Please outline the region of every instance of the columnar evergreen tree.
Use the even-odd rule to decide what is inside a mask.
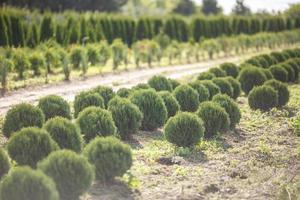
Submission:
[[[6,29],[8,29],[4,19],[3,15],[0,15],[0,46],[8,46],[9,44],[8,34],[8,30]]]
[[[55,32],[55,29],[54,24],[52,20],[52,17],[47,15],[43,18],[41,25],[40,34],[40,40],[42,41],[46,41],[53,37]]]

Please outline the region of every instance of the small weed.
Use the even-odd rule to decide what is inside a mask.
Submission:
[[[138,189],[140,187],[141,183],[139,179],[130,172],[127,172],[122,178],[122,179],[130,188],[134,189]]]
[[[259,152],[265,155],[271,155],[271,149],[264,141],[260,141],[259,144]]]

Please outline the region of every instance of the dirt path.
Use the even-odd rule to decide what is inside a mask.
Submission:
[[[60,82],[60,83],[22,89],[8,93],[6,96],[0,98],[0,115],[5,114],[10,107],[16,104],[23,102],[30,103],[34,103],[40,98],[47,95],[54,94],[59,95],[69,101],[73,100],[75,95],[79,92],[85,90],[101,85],[111,86],[115,90],[124,87],[130,87],[137,84],[142,82],[146,82],[151,76],[158,74],[162,74],[168,77],[176,79],[182,77],[198,73],[205,71],[210,68],[220,64],[224,62],[233,62],[237,63],[246,58],[245,56],[241,57],[235,57],[225,58],[199,63],[184,65],[151,68],[136,70],[120,72],[119,74],[114,73],[105,75],[99,75],[82,80],[74,80],[70,82]],[[250,55],[246,56],[250,58]]]

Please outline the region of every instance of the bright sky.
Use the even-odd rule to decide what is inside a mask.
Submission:
[[[263,9],[270,11],[274,10],[276,11],[280,11],[284,10],[289,7],[289,4],[296,3],[300,3],[300,0],[245,0],[245,4],[249,6],[253,12],[254,11],[255,11]],[[218,0],[220,6],[221,5],[223,8],[225,13],[227,14],[231,12],[232,8],[235,4],[236,0]],[[195,2],[200,3],[203,1],[201,0],[194,0]]]

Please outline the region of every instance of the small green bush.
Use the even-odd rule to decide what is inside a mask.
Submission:
[[[220,89],[222,94],[226,94],[231,97],[233,97],[233,87],[232,87],[230,82],[225,78],[215,78],[212,80]]]
[[[283,63],[279,66],[282,66],[288,73],[288,82],[295,82],[296,78],[295,80],[296,75],[295,74],[295,70],[289,65],[285,63]]]
[[[17,73],[18,73],[18,77],[19,79],[23,79],[24,78],[24,74],[26,70],[30,67],[30,62],[26,53],[22,50],[17,49],[13,56],[14,68]]]
[[[276,90],[269,86],[259,86],[252,89],[248,97],[248,102],[251,109],[259,109],[263,111],[267,111],[278,105],[278,93]]]
[[[273,52],[270,54],[277,62],[277,63],[284,62],[287,58],[284,56],[285,55],[280,52]]]
[[[146,89],[151,89],[151,87],[146,83],[140,83],[138,84],[131,89],[135,90]]]
[[[168,81],[171,83],[172,87],[173,90],[180,85],[180,82],[174,79],[168,78]]]
[[[79,69],[82,64],[82,63],[86,58],[84,57],[86,57],[84,48],[83,48],[79,46],[76,46],[72,48],[70,54],[70,60],[74,69]]]
[[[47,120],[54,117],[59,116],[66,118],[71,119],[71,114],[70,107],[67,101],[62,98],[62,97],[54,95],[49,95],[44,97],[39,100],[38,106],[43,112],[45,116],[46,121]]]
[[[207,71],[213,74],[217,77],[225,77],[226,76],[226,72],[223,70],[219,68],[216,67],[212,68],[211,68]]]
[[[128,88],[121,88],[117,91],[117,95],[120,97],[124,98],[128,98],[132,92],[132,90]]]
[[[0,187],[0,199],[3,200],[59,200],[59,195],[56,189],[55,183],[50,178],[40,171],[36,171],[27,167],[17,167],[12,170],[2,181]]]
[[[264,61],[265,59],[268,64],[268,67],[272,65],[273,65],[277,64],[277,60],[275,58],[268,54],[263,54],[258,57],[260,57],[264,58]]]
[[[200,103],[206,101],[208,101],[210,96],[209,91],[201,82],[202,81],[195,81],[191,83],[188,84],[195,90],[196,90],[199,96],[199,101]]]
[[[286,64],[293,68],[293,69],[295,73],[295,82],[298,82],[299,78],[300,69],[300,65],[299,67],[298,64],[293,60],[295,59],[291,59],[285,62],[285,64]]]
[[[300,137],[300,115],[297,115],[296,117],[292,119],[292,124],[291,122],[295,135]]]
[[[197,77],[197,80],[211,80],[216,77],[215,74],[208,72],[204,72],[200,73]]]
[[[217,94],[221,92],[219,86],[215,84],[215,83],[210,80],[204,80],[200,82],[207,88],[209,92],[210,100]]]
[[[204,129],[202,120],[198,118],[198,116],[194,114],[186,112],[181,112],[168,120],[164,128],[164,134],[167,140],[171,143],[175,144],[176,146],[183,147],[188,147],[196,145],[200,141],[204,134]]]
[[[85,109],[86,108],[92,106],[103,108],[105,107],[104,105],[104,101],[102,97],[99,94],[90,92],[82,92],[75,96],[74,107],[74,114],[75,118],[77,118],[79,113]]]
[[[157,91],[172,91],[172,85],[168,80],[168,79],[162,76],[154,76],[148,81],[148,85],[153,88]]]
[[[235,128],[236,124],[237,124],[240,122],[241,116],[241,112],[236,102],[226,95],[219,94],[215,96],[214,97],[212,101],[218,104],[225,109],[229,116],[230,120],[230,126],[231,128]]]
[[[237,99],[240,96],[241,92],[241,86],[240,82],[232,77],[226,77],[226,79],[231,85],[233,89],[233,93],[232,97],[233,99]]]
[[[79,155],[74,152],[67,150],[57,151],[52,153],[45,159],[38,164],[38,168],[53,180],[59,193],[60,199],[69,200],[79,200],[79,197],[87,191],[90,187],[94,178],[94,170],[92,166],[85,157]]]
[[[273,79],[266,82],[265,85],[270,86],[275,90],[278,92],[278,106],[283,106],[287,104],[289,100],[290,94],[287,85],[279,81]]]
[[[104,86],[99,86],[95,88],[92,91],[97,93],[103,98],[105,107],[106,109],[108,105],[108,103],[113,97],[115,97],[115,94],[113,90],[112,89],[112,88]]]
[[[13,132],[19,131],[21,129],[25,127],[32,127],[30,126],[42,127],[43,124],[45,120],[45,117],[41,109],[40,109],[29,104],[23,103],[17,105],[12,107],[7,113],[4,120],[3,128],[3,132],[5,136],[9,138]]]
[[[264,67],[262,65],[259,61],[259,59],[258,59],[254,57],[255,58],[252,58],[248,59],[245,63],[249,64],[256,67]]]
[[[224,63],[220,65],[220,68],[224,71],[226,72],[227,76],[233,76],[231,77],[236,78],[238,76],[239,72],[237,65],[233,63]]]
[[[273,75],[269,69],[261,69],[261,70],[264,74],[266,76],[267,80],[270,80],[274,78]]]
[[[20,165],[28,165],[35,169],[37,162],[46,157],[53,151],[60,149],[57,144],[50,136],[46,131],[38,128],[32,127],[27,127],[29,128],[24,128],[18,132],[12,135],[8,142],[7,147],[8,152],[11,158],[16,161]]]
[[[108,109],[112,114],[113,119],[117,128],[118,128],[118,132],[122,139],[128,139],[131,134],[136,134],[141,126],[143,115],[142,113],[136,105],[132,103],[127,99],[122,98],[118,97],[115,97],[110,101],[108,105]]]
[[[131,102],[132,102],[138,106],[140,110],[143,114],[143,118],[142,125],[141,129],[144,130],[148,131],[152,131],[162,126],[165,122],[167,118],[167,109],[162,98],[152,89],[143,90],[145,89],[141,90],[138,90],[133,92],[133,93],[130,97]]]
[[[191,87],[187,85],[179,85],[173,92],[173,94],[177,100],[179,104],[182,111],[193,112],[195,112],[197,109],[199,105],[199,96],[198,92]]]
[[[87,56],[88,62],[90,62],[92,66],[94,66],[98,63],[100,62],[100,57],[99,52],[97,46],[93,45],[88,45],[87,48]]]
[[[214,136],[219,132],[227,131],[229,129],[230,123],[230,119],[228,114],[225,109],[220,106],[219,104],[212,102],[205,102],[201,103],[197,112],[197,115],[203,120],[205,129],[205,136],[206,138],[210,138]]]
[[[88,142],[97,136],[107,136],[116,134],[117,129],[114,122],[111,114],[109,111],[102,109],[98,107],[91,106],[91,107],[86,108],[81,112],[80,112],[78,117],[77,119],[77,123],[79,126],[83,135],[84,135],[84,139]]]
[[[127,172],[125,171],[129,170],[132,164],[132,153],[130,148],[128,145],[121,142],[117,139],[113,137],[108,137],[102,138],[98,137],[92,141],[87,145],[85,149],[84,154],[88,159],[91,164],[94,165],[95,169],[96,178],[101,181],[107,181],[119,176],[123,176],[123,174]]]
[[[241,84],[241,87],[243,91],[247,94],[256,86],[259,86],[263,84],[267,79],[265,75],[262,71],[262,70],[256,67],[248,66],[250,67],[244,67],[241,71],[239,75],[238,79]]]
[[[65,118],[61,117],[56,117],[47,121],[43,127],[51,136],[54,141],[58,144],[61,149],[69,149],[79,153],[81,150],[83,141],[79,127],[78,127],[69,120]]]
[[[170,92],[166,91],[162,91],[158,93],[161,97],[163,100],[167,110],[168,115],[168,119],[173,116],[177,114],[176,113],[180,110],[180,106],[178,102],[174,96]]]
[[[42,54],[38,53],[33,53],[29,58],[30,66],[33,71],[35,76],[37,76],[41,75],[41,69],[44,69],[46,67],[46,63],[45,59]]]
[[[275,79],[280,81],[283,82],[288,82],[288,72],[280,65],[276,65],[272,66],[269,68],[272,74]]]
[[[4,150],[5,149],[0,148],[0,181],[4,175],[8,173],[11,167],[11,164],[9,158],[7,154]]]

